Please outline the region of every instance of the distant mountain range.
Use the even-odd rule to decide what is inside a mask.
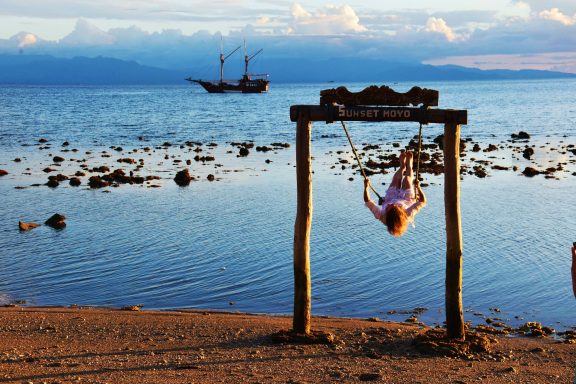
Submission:
[[[409,64],[379,60],[341,59],[315,61],[311,60],[274,59],[266,61],[266,72],[270,74],[271,83],[284,83],[323,82],[329,81],[340,82],[378,82],[475,80],[546,79],[576,78],[576,74],[533,70],[514,71],[510,70],[482,70],[449,65],[445,66],[435,66],[419,64]],[[194,77],[194,72],[181,69],[164,69],[141,65],[136,62],[103,57],[87,58],[88,57],[58,58],[47,55],[0,55],[0,84],[45,85],[139,85],[184,84],[184,78],[191,75]],[[235,78],[241,75],[237,69],[227,68],[227,78]],[[213,72],[215,78],[218,70],[216,61]]]

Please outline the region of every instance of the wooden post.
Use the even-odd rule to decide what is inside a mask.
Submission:
[[[312,182],[311,145],[311,130],[312,124],[307,113],[300,111],[297,122],[296,145],[297,204],[297,211],[294,230],[294,305],[293,328],[294,333],[310,334],[311,312],[311,287],[310,264],[310,234],[313,208],[312,201]]]
[[[445,300],[447,331],[449,338],[464,340],[465,336],[462,297],[462,237],[460,211],[460,124],[446,122],[444,132],[444,185],[446,232],[447,236],[446,259]]]

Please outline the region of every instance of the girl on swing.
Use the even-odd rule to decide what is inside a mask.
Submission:
[[[426,198],[420,186],[419,180],[413,181],[413,154],[410,150],[406,152],[402,151],[399,158],[400,162],[400,166],[393,176],[392,181],[386,193],[381,208],[371,200],[369,193],[370,182],[366,177],[364,183],[364,200],[366,205],[377,219],[386,225],[389,233],[395,237],[399,237],[403,235],[407,229],[410,222],[414,226],[414,217],[426,204]]]

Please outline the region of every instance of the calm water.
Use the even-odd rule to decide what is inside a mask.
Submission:
[[[0,87],[0,168],[11,172],[0,180],[0,302],[23,300],[32,305],[122,305],[143,304],[145,308],[200,308],[288,314],[292,311],[292,248],[295,201],[294,147],[267,153],[253,151],[247,158],[238,158],[231,142],[252,140],[257,145],[294,141],[295,125],[289,121],[289,106],[295,104],[318,104],[319,92],[333,84],[291,85],[273,84],[268,95],[209,95],[194,87]],[[570,282],[570,244],[576,240],[575,155],[554,149],[576,143],[576,81],[476,82],[418,84],[439,89],[442,108],[469,109],[469,124],[461,132],[484,147],[490,143],[505,144],[512,133],[522,130],[531,133],[530,144],[536,144],[536,160],[543,168],[565,162],[565,171],[556,174],[558,179],[526,178],[513,171],[490,171],[489,178],[463,177],[461,194],[464,253],[463,299],[469,321],[483,322],[480,313],[516,324],[536,320],[560,328],[576,326],[576,305]],[[362,181],[349,170],[341,170],[334,152],[348,149],[339,125],[316,123],[313,128],[314,182],[314,215],[311,251],[314,314],[404,320],[408,315],[388,315],[387,311],[429,307],[420,318],[430,324],[443,321],[445,239],[442,177],[426,175],[429,205],[416,219],[417,226],[400,239],[390,238],[362,204]],[[79,162],[117,166],[116,157],[145,158],[143,172],[162,176],[159,189],[126,185],[106,191],[62,186],[55,189],[29,186],[47,181],[43,170],[57,153],[67,158],[61,173],[74,174]],[[418,131],[415,123],[353,123],[349,125],[357,143],[406,144]],[[191,159],[197,154],[175,145],[144,154],[142,147],[157,147],[163,143],[183,144],[187,140],[219,144],[200,153],[215,155],[216,162],[192,162],[191,172],[201,180],[179,189],[171,180],[177,170],[186,167],[172,161]],[[66,215],[68,227],[60,232],[43,226],[25,234],[17,231],[18,220],[42,222],[56,211]],[[508,149],[477,155],[505,166],[528,167],[531,163]],[[442,132],[442,126],[425,127],[428,140]],[[53,146],[40,150],[37,139],[46,137]],[[64,140],[79,152],[62,152]],[[391,175],[382,175],[374,183],[388,182]],[[210,172],[220,180],[213,182],[205,180]],[[394,88],[404,91],[410,87],[401,83]],[[122,146],[123,152],[118,154],[110,146]],[[501,309],[499,315],[489,312],[494,306]],[[349,88],[362,89],[366,84],[356,84]],[[100,157],[107,150],[113,157]]]

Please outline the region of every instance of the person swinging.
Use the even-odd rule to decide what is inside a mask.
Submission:
[[[368,178],[364,178],[364,193],[363,195],[365,204],[373,214],[375,218],[385,224],[390,234],[396,237],[402,236],[406,231],[410,222],[414,227],[414,217],[426,204],[426,197],[422,190],[418,179],[414,180],[413,171],[413,154],[410,150],[406,152],[402,151],[399,157],[400,161],[400,167],[395,173],[383,199],[381,207],[370,198],[369,188],[373,188]]]

